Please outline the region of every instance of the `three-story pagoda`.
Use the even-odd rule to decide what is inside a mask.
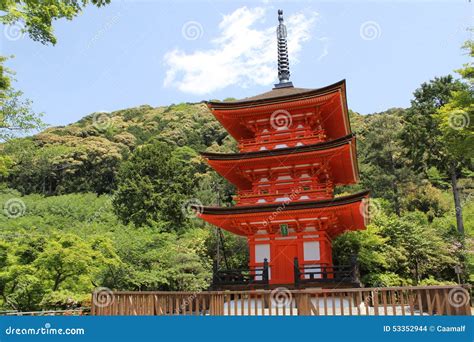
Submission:
[[[247,238],[250,255],[249,270],[255,270],[267,265],[268,284],[288,284],[309,278],[315,279],[335,277],[332,273],[326,274],[323,270],[330,270],[333,266],[331,241],[341,233],[351,230],[360,230],[366,227],[366,192],[340,197],[334,197],[334,186],[352,184],[358,182],[358,170],[356,154],[356,139],[350,128],[346,98],[346,85],[344,80],[319,89],[296,88],[290,81],[286,35],[286,28],[283,22],[282,11],[279,11],[278,40],[278,67],[279,83],[269,92],[241,100],[225,102],[206,102],[217,119],[238,142],[240,152],[235,154],[201,153],[210,166],[238,188],[235,207],[205,207],[200,209],[199,216],[211,224]],[[313,272],[299,272],[299,268],[313,270]]]

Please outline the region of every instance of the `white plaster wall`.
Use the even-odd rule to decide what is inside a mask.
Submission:
[[[258,262],[264,262],[264,259],[267,258],[267,261],[270,262],[270,245],[268,244],[256,244],[255,247],[255,261]],[[262,276],[255,276],[256,280],[262,280]],[[271,279],[271,267],[269,267],[269,279]]]
[[[320,260],[320,243],[316,241],[312,241],[310,242],[305,242],[303,243],[304,255],[304,261],[307,261]]]
[[[264,260],[266,257],[269,263],[270,261],[270,245],[268,244],[256,244],[255,247],[255,262],[264,262]]]

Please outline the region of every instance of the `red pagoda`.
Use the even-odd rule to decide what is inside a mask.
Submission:
[[[358,169],[356,155],[356,139],[350,128],[346,98],[346,85],[344,80],[320,89],[295,88],[290,81],[286,35],[286,28],[283,22],[282,11],[279,11],[278,40],[278,68],[279,82],[271,91],[241,100],[226,102],[206,102],[217,119],[238,142],[240,152],[231,154],[211,153],[206,152],[201,154],[215,170],[238,188],[235,207],[204,207],[199,210],[198,216],[216,226],[247,238],[250,256],[248,273],[223,272],[214,274],[214,284],[258,284],[275,285],[286,284],[333,283],[337,280],[354,282],[353,269],[338,269],[333,265],[331,240],[345,231],[366,229],[365,209],[368,192],[364,192],[342,197],[334,197],[334,186],[352,184],[358,182]]]

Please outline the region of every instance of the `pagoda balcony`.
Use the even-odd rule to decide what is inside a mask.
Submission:
[[[280,131],[276,130],[258,136],[254,138],[242,139],[239,142],[239,148],[241,152],[250,152],[288,147],[294,147],[302,145],[310,145],[326,141],[326,135],[324,130],[318,130],[314,131],[308,130],[291,130]]]
[[[249,267],[242,269],[235,269],[231,270],[225,269],[219,269],[216,262],[214,262],[213,272],[212,289],[216,290],[220,289],[235,290],[263,288],[275,287],[283,285],[290,288],[323,287],[328,288],[343,287],[350,287],[357,288],[361,286],[360,281],[358,261],[355,255],[351,257],[351,260],[348,265],[332,265],[325,263],[320,263],[316,265],[300,265],[297,257],[294,261],[293,273],[294,277],[293,283],[277,284],[271,282],[271,266],[266,258],[261,267]]]
[[[212,288],[219,288],[223,286],[237,286],[250,287],[248,286],[257,287],[267,287],[269,283],[269,264],[266,258],[261,267],[250,267],[243,269],[219,269],[216,261],[214,261],[213,268],[213,273]]]
[[[332,187],[320,186],[319,188],[307,190],[302,190],[300,191],[287,189],[283,190],[277,190],[272,193],[266,193],[262,191],[256,193],[254,190],[242,190],[238,191],[238,195],[232,197],[237,203],[237,205],[250,205],[284,201],[283,199],[291,201],[320,200],[329,199],[333,197],[333,192]],[[277,201],[277,199],[282,199],[282,200]]]
[[[348,283],[353,284],[354,287],[360,287],[359,272],[359,267],[357,257],[358,256],[352,255],[350,260],[350,264],[344,265],[331,265],[326,263],[322,263],[315,265],[304,265],[299,264],[298,258],[294,258],[294,282],[297,288],[302,285],[322,283]]]

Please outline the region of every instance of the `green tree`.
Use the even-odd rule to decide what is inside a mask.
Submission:
[[[71,20],[79,14],[85,6],[91,3],[99,7],[104,5],[110,3],[110,0],[80,0],[76,1],[62,0],[34,1],[22,0],[0,0],[0,11],[6,13],[0,17],[0,22],[7,25],[12,25],[19,22],[24,24],[24,30],[29,34],[30,38],[43,44],[55,44],[57,40],[53,32],[53,21],[64,18],[64,19]]]
[[[455,206],[458,231],[463,234],[464,232],[464,225],[462,212],[463,208],[458,187],[458,178],[462,171],[463,167],[467,167],[472,171],[472,164],[474,140],[474,63],[470,62],[457,72],[461,75],[467,86],[461,89],[453,91],[451,99],[437,110],[433,117],[436,122],[440,133],[437,137],[439,144],[443,146],[444,158],[444,164],[442,168],[449,174],[453,191]],[[468,52],[472,59],[474,56],[474,41],[471,40],[465,43],[464,47]]]
[[[455,153],[456,149],[463,150],[459,145],[453,146],[443,136],[443,128],[439,119],[439,110],[451,101],[455,92],[466,92],[467,86],[450,76],[438,77],[428,83],[423,83],[420,88],[415,91],[411,107],[404,116],[404,131],[402,135],[407,149],[407,154],[410,158],[415,170],[428,174],[429,167],[435,167],[450,177],[455,204],[457,219],[457,228],[460,233],[464,234],[464,227],[462,217],[462,209],[457,182],[464,167],[469,166],[470,160],[469,156],[463,153]]]
[[[116,266],[119,261],[110,240],[104,237],[89,237],[84,239],[73,233],[65,233],[49,228],[46,232],[17,230],[15,237],[4,240],[0,239],[0,296],[3,301],[0,305],[6,308],[23,311],[28,310],[40,310],[43,301],[50,302],[50,298],[58,297],[60,291],[68,291],[80,295],[90,294],[95,280],[98,278],[103,268]]]
[[[361,172],[362,183],[366,188],[370,188],[374,196],[386,199],[393,204],[394,211],[399,216],[401,215],[402,205],[402,200],[407,182],[414,181],[413,171],[411,172],[409,160],[405,157],[404,148],[400,136],[402,129],[402,119],[400,115],[403,111],[394,109],[381,114],[372,115],[365,120],[367,124],[359,141],[361,161],[362,165]]]
[[[439,108],[448,103],[452,96],[452,92],[464,88],[463,84],[455,79],[450,75],[447,76],[437,77],[429,82],[424,82],[413,94],[414,98],[411,102],[411,106],[404,114],[404,130],[401,134],[407,148],[407,154],[413,163],[414,168],[419,171],[426,173],[430,166],[439,162],[439,152],[443,149],[436,137],[439,133],[439,129],[435,120],[434,115]]]
[[[436,276],[438,279],[454,277],[452,270],[457,261],[452,257],[450,249],[448,248],[449,244],[442,240],[439,233],[429,226],[425,216],[420,213],[415,212],[405,216],[400,219],[389,218],[383,222],[379,222],[382,228],[381,234],[389,239],[388,243],[403,254],[406,263],[399,263],[397,273],[408,279],[412,279],[417,285],[422,280],[431,276]]]
[[[30,38],[43,44],[56,44],[56,38],[53,32],[53,21],[63,18],[71,20],[81,12],[84,7],[91,3],[99,7],[109,3],[111,0],[83,0],[79,1],[59,0],[38,1],[18,0],[0,0],[0,11],[3,13],[0,17],[0,22],[5,25],[16,25],[23,31],[28,33]],[[8,58],[0,55],[0,142],[8,139],[18,134],[26,133],[32,130],[44,127],[40,118],[41,114],[34,113],[31,108],[31,101],[22,99],[23,93],[13,87],[13,72],[4,66],[4,62]]]
[[[428,223],[426,216],[420,212],[412,212],[401,217],[392,214],[388,214],[380,208],[375,214],[367,230],[360,232],[348,232],[336,238],[333,245],[336,263],[348,264],[350,255],[357,254],[360,265],[361,277],[363,284],[371,286],[388,286],[416,284],[426,279],[435,278],[439,281],[449,282],[455,280],[455,275],[452,268],[457,262],[456,256],[459,247],[455,240],[451,240],[448,236],[444,236]]]
[[[16,136],[27,133],[36,129],[44,128],[44,124],[41,119],[42,114],[35,114],[31,107],[31,101],[27,99],[23,99],[23,93],[20,91],[13,88],[12,84],[14,81],[13,76],[13,72],[3,66],[6,58],[0,55],[0,142],[6,141]]]
[[[128,161],[123,164],[118,176],[117,190],[114,196],[113,203],[117,216],[126,224],[131,222],[138,226],[143,226],[147,224],[158,224],[159,228],[167,231],[174,230],[180,230],[182,225],[186,218],[182,209],[191,198],[194,188],[193,176],[194,172],[192,161],[192,154],[197,155],[188,148],[180,148],[174,149],[168,144],[156,141],[138,149],[133,153]]]
[[[121,264],[107,268],[102,277],[102,284],[107,287],[125,290],[156,290],[195,291],[205,289],[209,286],[211,263],[207,253],[205,242],[208,237],[208,231],[203,229],[192,229],[179,236],[175,233],[156,233],[155,229],[148,227],[143,227],[139,229],[129,228],[115,233],[117,252],[122,262]]]
[[[14,139],[3,145],[3,150],[10,161],[7,180],[10,187],[17,189],[23,194],[36,193],[47,195],[53,195],[76,192],[95,192],[99,194],[110,193],[114,188],[116,175],[123,157],[129,151],[128,147],[120,143],[116,143],[102,137],[87,137],[83,139],[76,137],[63,137],[45,133],[41,133],[32,139]]]

